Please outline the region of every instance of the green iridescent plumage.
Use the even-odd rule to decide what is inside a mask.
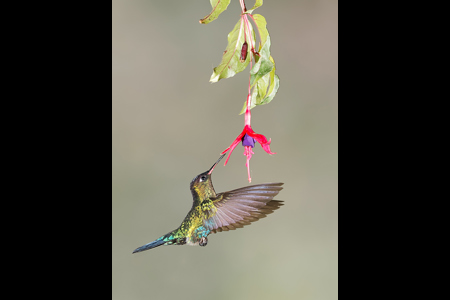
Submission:
[[[209,170],[196,176],[192,181],[190,185],[190,189],[193,197],[193,206],[179,227],[154,241],[135,249],[133,253],[144,251],[162,245],[185,245],[183,244],[206,246],[208,241],[207,236],[211,233],[232,230],[242,227],[260,219],[271,213],[282,205],[282,201],[272,200],[282,188],[283,183],[269,183],[249,186],[227,192],[216,194],[211,179],[211,173],[220,160],[224,157],[225,153],[219,159]]]

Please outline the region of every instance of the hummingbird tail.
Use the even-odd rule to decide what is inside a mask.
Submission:
[[[142,246],[134,250],[133,253],[135,253],[143,251],[157,247],[166,243],[167,242],[162,239],[158,239],[152,242]]]
[[[133,253],[139,252],[154,248],[163,245],[182,245],[186,244],[187,240],[185,237],[180,237],[176,234],[178,229],[175,230],[170,232],[154,241],[140,247],[134,250]]]

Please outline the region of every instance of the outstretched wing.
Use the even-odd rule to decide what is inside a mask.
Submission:
[[[282,188],[283,183],[267,183],[242,188],[223,193],[218,194],[216,199],[211,199],[215,209],[209,210],[206,214],[206,218],[204,221],[204,226],[211,230],[213,233],[231,230],[242,227],[260,219],[271,213],[282,205],[282,201],[272,200],[279,192]]]

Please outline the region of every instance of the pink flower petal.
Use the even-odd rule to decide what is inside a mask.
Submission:
[[[270,138],[269,142],[265,136],[261,134],[257,134],[253,132],[253,129],[252,132],[247,132],[247,134],[253,138],[259,143],[260,143],[263,149],[269,154],[277,154],[273,152],[271,152],[270,147],[271,140]]]
[[[255,133],[250,125],[245,125],[243,130],[237,138],[233,142],[228,148],[221,153],[222,155],[229,151],[228,156],[224,164],[225,167],[231,155],[231,154],[239,143],[242,142],[242,138],[247,134],[247,135],[255,140],[262,145],[263,150],[269,154],[275,154],[277,153],[271,152],[270,147],[271,139],[267,140],[267,139],[264,135]],[[246,165],[247,167],[249,183],[251,181],[249,166],[249,163],[251,158],[254,153],[251,146],[244,145],[245,149],[244,153],[247,157]]]
[[[230,151],[226,160],[224,164],[225,167],[229,159],[231,154],[236,147],[241,141],[243,136],[244,136],[246,132],[244,127],[244,131],[241,132],[241,133],[229,147],[220,154],[224,154],[228,151]]]
[[[271,139],[265,144],[261,144],[262,148],[269,154],[275,154],[277,153],[271,152],[270,147]]]

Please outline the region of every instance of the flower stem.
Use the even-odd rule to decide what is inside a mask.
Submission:
[[[254,41],[251,33],[250,26],[247,14],[243,14],[246,12],[245,0],[240,0],[241,10],[242,8],[242,13],[241,17],[244,23],[244,27],[245,37],[248,37],[250,46],[250,70],[252,69],[252,65],[253,57],[254,56],[253,52],[255,45],[255,41]],[[251,73],[249,76],[249,84],[248,88],[247,105],[245,115],[245,125],[251,126],[251,114],[250,110],[251,104]]]
[[[251,114],[250,110],[251,100],[251,83],[250,85],[251,79],[251,74],[249,74],[248,92],[247,101],[247,105],[245,115],[245,125],[251,126]],[[250,61],[250,71],[252,68],[252,64],[253,54],[250,50],[250,56],[251,54]]]
[[[245,1],[244,0],[240,0],[241,10],[242,8],[242,13],[245,13],[246,11]]]

